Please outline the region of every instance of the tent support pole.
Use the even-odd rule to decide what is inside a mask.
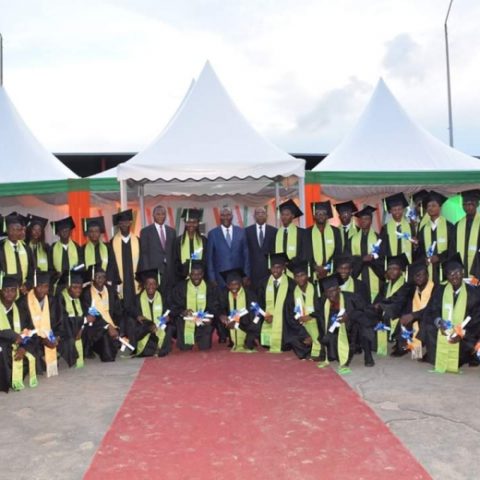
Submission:
[[[122,211],[126,210],[128,205],[127,192],[127,185],[126,180],[120,180],[120,197],[121,211]]]
[[[280,197],[279,184],[276,180],[275,182],[275,225],[278,229],[279,223],[279,212],[278,207],[280,203]]]
[[[298,180],[299,197],[300,203],[300,209],[304,212],[306,212],[305,201],[305,181],[304,177],[299,177]],[[307,227],[306,226],[306,216],[304,215],[300,217],[300,226],[303,228]]]
[[[138,187],[139,204],[141,228],[145,227],[146,223],[145,213],[144,192],[144,185],[141,183]]]

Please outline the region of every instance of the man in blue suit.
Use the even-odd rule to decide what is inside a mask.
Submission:
[[[225,282],[220,272],[235,269],[241,269],[245,274],[244,283],[248,286],[250,274],[250,266],[248,249],[246,237],[244,229],[237,226],[232,225],[233,216],[232,211],[229,207],[224,207],[221,211],[220,218],[221,224],[208,232],[207,251],[207,268],[208,278],[212,286],[226,287]]]

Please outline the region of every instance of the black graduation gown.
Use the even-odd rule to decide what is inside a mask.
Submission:
[[[240,318],[239,328],[246,333],[246,337],[245,344],[246,348],[251,349],[255,348],[255,339],[259,338],[260,330],[260,321],[256,324],[253,322],[254,314],[250,312],[247,314]],[[230,305],[229,300],[228,290],[222,290],[220,294],[219,307],[219,315],[229,315],[231,310],[238,307],[235,305]],[[256,296],[254,294],[250,289],[243,287],[245,291],[246,301],[246,306],[247,310],[250,310],[250,306],[252,302],[257,302]],[[222,323],[222,329],[228,330],[223,325]],[[234,331],[230,329],[230,333],[234,333]],[[227,335],[227,330],[224,335]],[[239,346],[243,348],[243,345]]]
[[[334,243],[334,250],[332,255],[327,259],[326,264],[331,262],[333,258],[341,254],[342,252],[342,246],[341,235],[339,229],[331,224],[331,228],[333,229]],[[313,226],[307,229],[306,232],[307,241],[306,242],[307,247],[307,252],[305,258],[307,260],[313,264],[315,264],[314,251],[312,235],[313,228],[318,228],[315,224]]]
[[[433,281],[436,285],[440,283],[440,275],[441,263],[451,257],[455,252],[455,228],[453,224],[447,221],[447,249],[439,255],[436,248],[435,253],[439,258],[439,262],[432,265]],[[419,231],[418,240],[419,241],[415,256],[415,260],[427,260],[427,251],[430,246],[425,244],[424,230],[425,226]],[[432,231],[432,243],[437,240],[438,228]]]
[[[105,327],[109,324],[101,316],[97,316],[96,321],[85,327],[83,335],[85,357],[91,357],[94,352],[98,354],[102,362],[114,361],[120,345],[119,341],[112,338]],[[108,289],[109,299],[109,312],[112,319],[116,326],[119,327],[119,337],[128,336],[128,323],[125,318],[121,304],[115,289],[109,286],[104,287]],[[90,284],[83,289],[81,300],[83,309],[87,314],[91,306],[92,300],[90,289]]]
[[[379,237],[382,241],[380,248],[380,257],[383,258],[387,256],[392,256],[389,239],[387,224],[382,226]],[[409,223],[409,231],[406,233],[410,233],[412,236],[415,234],[414,229]],[[412,256],[415,257],[415,245],[412,244]],[[403,242],[397,238],[397,245],[401,247]],[[402,253],[402,250],[397,248],[397,254]]]
[[[61,273],[70,271],[77,265],[70,265],[68,255],[68,250],[62,249],[62,262],[61,271],[56,271],[54,266],[53,259],[53,253],[54,247],[57,243],[61,243],[59,239],[51,245],[50,249],[50,253],[52,269],[54,273],[53,284],[56,285],[55,292],[58,294],[66,285],[66,281],[60,279]],[[78,265],[84,264],[83,250],[77,243],[72,240],[74,244],[77,251]]]
[[[465,328],[465,337],[460,341],[459,366],[468,363],[479,364],[473,352],[474,345],[480,340],[480,293],[476,287],[466,285],[467,291],[467,295],[466,316],[471,316],[471,320]],[[427,349],[426,358],[429,363],[435,364],[437,340],[438,329],[434,323],[437,318],[442,318],[442,302],[445,285],[439,285],[432,294],[430,301],[424,311],[423,315],[425,331],[424,339]]]
[[[288,254],[289,258],[293,258],[295,257],[301,259],[307,259],[308,251],[308,233],[307,235],[308,230],[301,227],[297,226],[296,233],[297,231],[297,250],[294,255],[290,252],[283,252]],[[285,226],[280,226],[276,234],[277,235],[279,231],[283,234]],[[276,252],[276,237],[275,235],[274,244],[274,249]],[[284,249],[282,247],[282,252]]]
[[[189,350],[194,346],[185,344],[184,339],[184,327],[185,321],[182,316],[182,312],[186,311],[187,295],[187,282],[190,280],[184,280],[177,284],[171,292],[168,303],[171,309],[171,315],[175,318],[176,330],[176,341],[177,347],[181,350]],[[206,350],[211,348],[212,342],[213,322],[208,322],[204,325],[195,327],[195,342],[198,346],[200,350]],[[218,305],[219,289],[211,287],[207,282],[207,292],[206,307],[205,311],[216,316],[217,316],[219,307]]]
[[[108,260],[106,271],[107,281],[113,285],[117,285],[121,283],[121,280],[118,272],[118,268],[114,253],[112,248],[109,243],[104,243],[107,248]],[[100,245],[98,242],[95,246],[95,263],[97,264],[101,263],[100,249]],[[85,255],[86,243],[82,248],[83,259],[85,260]]]
[[[77,350],[75,344],[77,336],[82,329],[84,322],[85,314],[82,302],[80,302],[80,310],[76,312],[74,307],[75,316],[69,316],[66,305],[64,296],[61,294],[57,296],[57,317],[59,320],[59,338],[60,336],[59,351],[61,356],[65,360],[69,367],[71,367],[75,365],[78,358]]]
[[[359,231],[359,227],[352,223],[348,231],[345,230],[343,225],[341,224],[337,227],[339,231],[340,235],[341,247],[340,245],[341,251],[342,253],[346,253],[351,251],[349,250],[350,246],[350,239],[351,241],[350,235],[354,235]],[[349,231],[353,229],[353,233]],[[342,246],[343,244],[343,248],[342,250]]]
[[[150,334],[148,341],[143,350],[143,352],[138,356],[145,357],[153,356],[156,353],[158,344],[158,338],[156,334],[152,332],[153,321],[147,320],[143,320],[141,323],[136,319],[140,316],[144,316],[142,311],[140,299],[141,293],[135,296],[133,304],[128,309],[128,314],[134,327],[134,336],[130,338],[130,343],[134,346],[147,335]],[[164,340],[158,352],[158,356],[161,357],[165,356],[171,351],[172,345],[172,336],[175,330],[173,322],[169,321],[166,326]],[[165,303],[163,294],[162,297],[163,312],[162,313],[169,309],[169,306]],[[172,319],[172,314],[168,315]]]
[[[39,264],[37,250],[37,245],[28,244],[28,246],[32,252],[34,263],[35,268],[39,269],[43,271],[47,271],[51,272],[53,269],[51,247],[48,243],[43,243],[43,247],[45,251],[47,264],[45,265]]]
[[[180,282],[186,279],[186,276],[181,258],[181,249],[184,237],[184,234],[176,237],[174,244],[175,265],[176,283]],[[204,235],[200,235],[203,250],[202,253],[202,258],[206,266],[207,264],[206,260],[207,248],[207,239]],[[190,251],[193,252],[193,240],[190,240]],[[205,273],[205,277],[207,277],[206,272]]]
[[[30,285],[32,281],[35,262],[31,249],[23,242],[27,255],[28,263],[26,279],[25,283]],[[2,271],[7,275],[11,275],[11,274],[7,267],[6,256],[4,247],[5,243],[9,241],[8,238],[6,238],[0,241],[0,271]],[[15,276],[22,286],[22,275],[18,272]]]

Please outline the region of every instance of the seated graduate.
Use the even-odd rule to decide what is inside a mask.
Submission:
[[[83,250],[76,242],[71,239],[72,230],[75,228],[75,224],[71,216],[59,220],[50,222],[52,227],[53,233],[60,237],[51,247],[52,264],[54,273],[55,287],[54,291],[57,293],[65,286],[60,280],[62,274],[71,270],[80,265],[84,264],[83,254]]]
[[[57,316],[59,323],[59,334],[60,340],[59,347],[60,355],[70,367],[75,366],[81,369],[84,365],[84,356],[82,336],[86,321],[86,312],[81,302],[81,298],[83,287],[84,271],[73,270],[64,273],[61,279],[61,283],[66,286],[57,295]]]
[[[267,279],[263,281],[259,289],[258,295],[259,305],[265,314],[261,326],[260,342],[262,346],[269,347],[271,353],[278,353],[291,349],[287,342],[287,334],[286,323],[294,317],[294,310],[293,291],[295,287],[294,281],[288,277],[285,272],[286,264],[289,258],[283,253],[268,254],[271,275]]]
[[[195,344],[201,350],[209,350],[212,345],[213,319],[218,310],[218,290],[205,282],[205,266],[203,261],[191,260],[184,267],[187,274],[189,271],[189,277],[178,283],[171,293],[169,304],[176,323],[176,345],[181,350],[191,350]]]
[[[2,276],[0,291],[0,391],[8,392],[10,388],[16,391],[24,389],[24,377],[29,374],[29,386],[35,388],[38,384],[37,376],[38,350],[36,343],[32,338],[34,328],[30,318],[25,315],[23,311],[19,310],[15,302],[18,293],[19,283],[15,276]]]
[[[20,298],[17,303],[19,310],[23,310],[29,319],[28,322],[32,322],[40,344],[41,369],[42,373],[46,371],[47,377],[58,375],[57,352],[57,348],[60,340],[58,336],[59,330],[59,320],[57,317],[57,309],[55,297],[49,295],[51,274],[48,272],[43,272],[35,269],[33,276],[33,289],[28,292],[28,294]]]
[[[370,301],[373,301],[379,292],[382,281],[384,277],[383,260],[380,256],[380,247],[378,244],[378,236],[372,227],[372,221],[373,213],[377,209],[370,206],[367,206],[354,214],[358,219],[360,229],[350,239],[348,250],[355,259],[359,258],[358,267],[353,271],[353,276],[362,281],[365,285],[369,294]]]
[[[342,291],[358,294],[364,300],[366,304],[370,304],[370,297],[365,283],[353,277],[354,263],[360,263],[349,254],[339,256],[334,259],[335,272],[336,272],[341,281],[340,287]]]
[[[183,234],[176,237],[175,244],[175,261],[177,278],[183,280],[188,272],[185,272],[184,266],[187,261],[192,260],[204,260],[207,252],[207,238],[200,233],[200,225],[203,215],[203,209],[187,208],[182,211],[181,217],[184,219],[185,227]]]
[[[160,283],[160,275],[157,269],[141,271],[137,273],[137,280],[141,283],[142,289],[140,293],[136,296],[133,304],[128,311],[129,316],[134,319],[135,331],[136,356],[147,357],[157,355],[160,357],[164,357],[170,353],[172,345],[172,335],[174,328],[173,322],[166,303],[163,296],[159,291]]]
[[[32,252],[33,254],[35,266],[38,270],[45,271],[52,271],[51,252],[51,247],[45,240],[45,229],[48,223],[48,219],[30,214],[27,216],[26,237],[26,243]]]
[[[83,255],[86,269],[99,264],[106,274],[108,283],[115,286],[119,285],[121,281],[115,256],[112,246],[102,240],[101,236],[106,233],[104,219],[103,215],[99,217],[85,218],[82,221],[84,228],[84,233],[87,237],[87,241],[83,247]]]
[[[90,282],[83,290],[81,298],[83,309],[86,313],[87,324],[83,334],[85,354],[86,358],[93,358],[95,353],[99,355],[102,362],[110,362],[115,360],[120,345],[119,341],[121,337],[127,342],[124,317],[121,303],[115,289],[107,284],[107,275],[101,264],[91,267],[87,270],[85,280]]]
[[[418,237],[419,243],[416,257],[426,259],[428,263],[429,277],[437,284],[443,281],[442,274],[441,263],[446,260],[454,254],[455,246],[455,227],[441,215],[441,207],[448,198],[436,192],[430,191],[423,201],[423,208],[426,213],[420,225]]]
[[[474,353],[474,348],[480,337],[480,295],[478,289],[467,284],[463,280],[465,272],[460,253],[444,262],[444,277],[448,282],[444,285],[440,285],[435,290],[424,314],[424,321],[426,329],[425,342],[427,347],[426,360],[435,365],[435,371],[441,373],[447,372],[458,373],[459,367],[465,364],[478,365],[478,361]]]
[[[341,291],[340,287],[341,281],[337,273],[322,280],[321,285],[323,291],[318,311],[319,315],[319,327],[322,349],[320,357],[322,361],[318,367],[326,366],[331,361],[339,361],[339,373],[349,373],[349,365],[354,353],[354,338],[351,338],[354,331],[358,331],[364,353],[364,365],[370,367],[375,364],[372,355],[373,329],[365,314],[366,304],[362,297],[354,293]]]
[[[289,263],[288,267],[293,274],[295,285],[293,293],[295,307],[294,308],[294,316],[287,319],[287,341],[290,345],[299,359],[307,359],[318,360],[321,348],[320,341],[320,337],[317,320],[318,318],[319,299],[315,287],[310,281],[311,275],[310,265],[308,261],[303,261],[299,259],[294,259]]]
[[[378,356],[385,356],[388,352],[388,341],[393,342],[399,330],[399,317],[405,306],[407,297],[401,289],[406,283],[405,271],[408,264],[408,260],[405,254],[390,256],[385,259],[385,269],[386,267],[385,281],[372,305],[372,309],[367,310],[377,319],[376,352]],[[384,329],[385,325],[389,330]]]
[[[252,303],[257,301],[255,296],[249,288],[243,286],[243,279],[245,275],[242,269],[233,269],[224,272],[220,272],[226,283],[227,289],[220,291],[219,317],[222,327],[229,333],[233,352],[243,352],[247,350],[253,351],[255,348],[255,340],[259,337],[260,331],[260,324],[258,319],[255,323],[255,317],[250,308]]]

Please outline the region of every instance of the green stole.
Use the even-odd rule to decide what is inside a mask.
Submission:
[[[53,246],[53,262],[54,270],[58,273],[62,273],[62,267],[63,249],[64,251],[63,245],[61,241],[57,241]],[[77,248],[73,241],[70,239],[67,245],[67,251],[70,271],[73,267],[77,266],[79,261]]]
[[[466,217],[462,218],[457,224],[456,239],[456,243],[457,251],[461,254],[462,261],[465,266],[466,275],[469,276],[475,256],[477,255],[477,246],[480,228],[480,215],[476,213],[472,223],[468,240],[467,259],[464,258],[465,254],[465,247],[466,221]]]
[[[153,302],[150,302],[147,292],[144,289],[140,295],[140,304],[142,315],[155,324],[157,319],[163,315],[163,304],[160,292],[156,291],[153,298]],[[149,333],[137,342],[137,356],[142,354],[150,338],[151,333]],[[157,345],[160,349],[165,338],[165,330],[157,327],[156,335],[158,340]],[[150,308],[150,304],[152,304],[153,316]]]
[[[350,226],[348,230],[347,235],[348,240],[350,240],[358,233],[357,230],[356,225],[351,220],[350,225]],[[342,251],[344,251],[346,246],[345,243],[345,237],[344,233],[343,224],[342,224],[338,227],[340,231],[340,232],[342,247]]]
[[[344,368],[348,362],[350,348],[345,323],[341,323],[338,330],[337,345],[338,355],[340,368]],[[327,334],[330,327],[330,314],[331,304],[330,300],[326,299],[324,306],[325,331]],[[345,308],[345,302],[343,292],[340,292],[340,311]],[[326,363],[328,363],[328,358],[326,358]]]
[[[91,266],[96,264],[95,245],[89,241],[85,244],[85,266],[87,269]],[[99,251],[101,262],[102,268],[106,271],[109,259],[108,258],[108,251],[107,247],[103,241],[99,241]]]
[[[35,257],[37,269],[43,272],[48,271],[48,257],[46,251],[41,243],[29,243],[29,247],[32,251]]]
[[[186,310],[191,310],[194,312],[205,311],[207,302],[207,285],[203,279],[197,288],[194,286],[190,279],[187,281],[186,304]],[[194,320],[192,321],[186,320],[188,321],[184,321],[184,343],[187,345],[194,345],[195,341],[195,331],[196,325]]]
[[[379,292],[380,286],[380,280],[372,268],[368,265],[368,273],[370,290],[370,294],[371,302],[373,302]],[[351,242],[352,256],[363,256],[361,249],[362,230],[360,229],[352,238]],[[367,240],[367,244],[371,250],[372,246],[378,241],[377,236],[374,230],[370,229],[368,233]],[[363,273],[360,273],[360,280],[365,281],[363,277]],[[370,255],[370,251],[366,253]]]
[[[466,315],[467,299],[468,298],[466,285],[462,283],[458,297],[455,306],[453,301],[454,297],[454,291],[451,284],[447,283],[444,289],[442,299],[442,318],[446,320],[450,320],[454,326],[461,324],[464,320]],[[437,336],[437,342],[435,362],[435,371],[441,373],[449,372],[454,373],[458,373],[459,369],[459,357],[460,343],[450,344],[446,335],[442,335],[439,329]]]
[[[377,355],[383,356],[387,355],[387,331],[377,331]],[[405,278],[403,274],[397,280],[393,285],[391,281],[387,281],[387,289],[385,297],[387,299],[392,297],[405,283]],[[390,320],[390,329],[389,336],[392,341],[394,334],[399,321],[399,318]]]
[[[62,291],[62,295],[64,300],[67,313],[69,317],[73,317],[80,316],[83,312],[81,304],[80,299],[73,299],[69,294],[66,288]],[[82,339],[75,339],[75,346],[78,356],[76,363],[76,368],[84,368],[84,355]],[[77,313],[75,313],[75,308],[76,310]]]
[[[301,315],[309,315],[314,312],[314,305],[315,291],[312,283],[308,282],[307,287],[305,292],[302,291],[300,287],[297,286],[294,291],[295,303],[297,305],[301,305],[303,314]],[[319,340],[319,332],[316,319],[312,317],[312,318],[303,324],[303,326],[311,338],[312,340],[311,357],[319,357],[321,346]]]
[[[230,337],[234,345],[230,351],[237,352],[244,352],[246,348],[244,348],[246,337],[246,333],[239,328],[230,329]],[[236,298],[235,300],[232,293],[228,291],[229,313],[234,309],[235,301],[236,299],[236,306],[235,310],[239,311],[247,308],[246,299],[246,295],[245,291],[242,286],[237,294]]]
[[[4,248],[6,263],[6,275],[16,275],[20,272],[17,272],[17,266],[14,249],[9,240],[7,239],[4,243]],[[28,255],[24,244],[20,240],[17,243],[17,249],[19,257],[21,269],[21,283],[23,284],[26,279],[28,271]]]
[[[312,238],[313,252],[314,260],[316,265],[322,266],[326,265],[333,255],[335,250],[335,240],[334,231],[332,227],[329,223],[326,223],[323,233],[324,238],[325,258],[323,257],[322,240],[322,234],[316,225],[314,225],[311,231]]]
[[[344,292],[355,293],[354,290],[354,281],[352,277],[353,276],[349,276],[348,280],[340,286],[341,291]]]
[[[448,236],[447,221],[444,216],[440,216],[437,220],[437,225],[436,229],[437,235],[435,251],[439,254],[445,252],[448,248]],[[422,229],[423,236],[425,248],[425,252],[429,252],[428,251],[432,244],[432,228],[429,216],[429,220]],[[429,262],[428,268],[429,274],[429,278],[433,278],[433,266]]]
[[[24,360],[15,360],[15,355],[19,347],[15,342],[12,346],[12,376],[11,383],[13,391],[19,391],[25,388],[23,380],[23,368]],[[29,367],[29,385],[32,389],[37,386],[38,382],[36,374],[36,360],[34,356],[28,352],[26,352],[25,357],[27,358]],[[10,330],[11,328],[4,305],[0,301],[0,330]],[[21,334],[21,326],[18,308],[14,302],[12,305],[13,313],[13,329],[16,334]]]
[[[287,239],[287,251],[283,253],[285,253],[289,259],[293,258],[297,256],[297,226],[292,223],[287,228],[288,232]],[[277,253],[284,251],[283,244],[284,230],[284,226],[278,229],[276,236],[275,251]]]
[[[271,275],[268,281],[265,295],[266,305],[265,311],[273,316],[273,321],[270,323],[263,321],[261,331],[261,345],[270,347],[270,353],[281,353],[283,326],[283,309],[288,291],[288,277],[284,274],[282,274],[280,284],[278,288],[277,297],[275,301],[274,286],[274,277]]]
[[[390,255],[395,256],[404,253],[407,257],[410,263],[412,262],[412,244],[409,240],[405,239],[401,239],[401,252],[397,251],[398,238],[396,230],[397,225],[395,220],[391,219],[387,224],[387,232],[390,250]],[[412,231],[410,225],[405,218],[402,218],[401,223],[401,233],[408,233],[412,235]]]
[[[200,260],[203,259],[203,250],[201,250],[203,247],[202,239],[199,235],[195,235],[193,239],[193,251],[190,250],[190,242],[188,234],[186,233],[183,238],[181,244],[181,263],[183,264],[188,261],[192,259],[192,255],[194,252],[198,252],[197,255],[198,255],[196,259]]]

